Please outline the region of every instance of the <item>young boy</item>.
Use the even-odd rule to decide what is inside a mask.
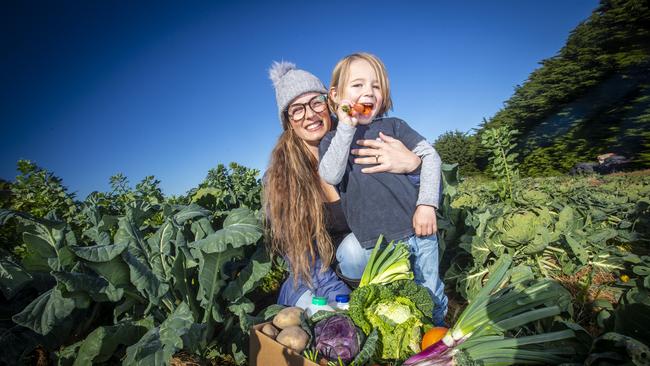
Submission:
[[[328,183],[338,187],[345,216],[364,253],[361,257],[366,259],[379,236],[383,234],[386,240],[403,240],[409,245],[415,280],[430,290],[435,304],[433,319],[435,325],[443,325],[447,307],[447,299],[444,293],[444,286],[438,274],[438,252],[435,209],[437,205],[440,180],[440,158],[431,145],[420,135],[400,119],[383,117],[387,110],[392,108],[388,79],[384,65],[377,57],[366,53],[358,53],[345,57],[335,66],[330,87],[329,108],[338,115],[339,121],[336,131],[330,132],[321,140],[319,174]],[[361,172],[362,166],[354,164],[349,155],[352,142],[361,139],[376,139],[380,132],[398,139],[422,159],[419,191],[405,175],[388,173],[366,174]],[[381,156],[376,156],[376,162],[380,163]]]

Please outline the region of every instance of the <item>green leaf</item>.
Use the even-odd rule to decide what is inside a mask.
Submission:
[[[633,264],[637,264],[641,263],[641,260],[638,255],[631,253],[628,254],[622,258],[625,261]]]
[[[207,347],[209,333],[208,330],[208,323],[203,323],[199,324],[197,323],[193,323],[190,328],[190,330],[183,335],[181,337],[183,341],[183,350],[195,354],[201,354],[202,350],[205,350]]]
[[[264,246],[260,245],[253,254],[249,262],[237,275],[236,279],[229,282],[223,293],[224,298],[229,301],[235,301],[256,288],[259,283],[271,270],[272,264]]]
[[[366,339],[359,353],[355,357],[353,361],[353,365],[364,365],[376,354],[379,338],[379,334],[377,328],[373,328],[372,330]]]
[[[84,264],[98,274],[108,280],[114,287],[127,287],[131,285],[130,278],[130,271],[128,266],[124,261],[120,255],[106,262],[89,262]]]
[[[200,218],[199,220],[192,222],[191,226],[191,230],[194,235],[194,241],[202,239],[215,232],[210,222],[207,218]]]
[[[42,236],[35,235],[29,232],[23,232],[23,239],[26,245],[28,250],[36,253],[40,256],[44,258],[49,258],[56,257],[56,252],[53,244],[49,241],[41,237]]]
[[[88,206],[82,210],[92,225],[89,229],[84,230],[83,235],[89,238],[94,242],[101,245],[106,245],[111,243],[111,228],[115,225],[117,221],[115,217],[110,215],[102,215],[98,207],[93,205],[94,206]]]
[[[23,311],[13,316],[12,320],[16,323],[31,329],[37,333],[43,335],[47,334],[56,326],[62,323],[72,312],[75,308],[75,303],[73,299],[63,297],[61,291],[55,287],[42,294],[28,305]]]
[[[148,248],[143,238],[138,225],[134,220],[133,215],[140,215],[129,210],[129,215],[119,218],[118,228],[113,240],[117,243],[126,243],[128,248],[136,255],[139,257],[148,258]],[[134,209],[135,212],[140,210]]]
[[[205,253],[213,253],[226,251],[229,245],[235,248],[256,243],[262,237],[262,228],[254,212],[246,208],[239,208],[231,211],[227,218],[224,220],[223,228],[201,240],[188,244],[191,247],[198,248]]]
[[[484,265],[492,253],[497,253],[505,251],[505,247],[495,240],[491,238],[476,236],[472,239],[472,243],[469,247],[470,253],[474,259],[475,263],[482,265]]]
[[[371,252],[368,260],[369,266],[367,264],[364,270],[360,281],[360,285],[369,283],[370,279],[373,275],[375,271],[374,270],[375,264],[377,260],[379,249],[382,243],[383,235],[380,235],[372,251]],[[387,249],[382,252],[382,254],[386,254],[389,252]]]
[[[116,323],[122,319],[121,315],[127,313],[135,307],[138,303],[137,299],[133,296],[125,296],[123,300],[114,307],[113,312],[113,321]],[[129,314],[123,318],[129,319]]]
[[[567,234],[575,230],[576,226],[576,222],[574,216],[574,211],[571,206],[567,205],[559,213],[557,222],[555,224],[555,231],[559,234]]]
[[[57,360],[57,366],[72,366],[77,356],[78,351],[83,341],[79,341],[71,345],[64,347],[55,353]]]
[[[148,331],[138,342],[127,348],[126,357],[123,362],[123,365],[167,365],[173,354],[184,347],[182,337],[190,330],[194,320],[187,304],[181,303],[176,309],[161,325]]]
[[[26,245],[26,255],[23,262],[27,270],[32,271],[39,271],[48,272],[51,270],[58,270],[56,262],[54,268],[50,267],[49,259],[57,259],[57,254],[52,244],[40,236],[27,232],[23,232],[23,240]]]
[[[605,322],[611,317],[611,313],[607,310],[601,310],[598,314],[596,319],[597,321],[598,326],[602,328],[605,328]]]
[[[77,247],[73,246],[69,247],[72,252],[77,256],[87,261],[96,263],[101,262],[107,262],[120,255],[127,247],[127,243],[120,243],[116,244],[98,245],[93,246],[81,247]]]
[[[150,255],[149,264],[156,275],[160,279],[170,280],[171,264],[166,261],[170,260],[173,245],[172,240],[177,236],[177,228],[169,221],[167,221],[158,229],[154,235],[147,240]]]
[[[591,243],[596,244],[604,244],[609,240],[616,237],[619,233],[614,229],[609,228],[607,229],[602,229],[595,232],[588,236],[588,239]]]
[[[597,299],[591,304],[595,307],[598,307],[609,310],[613,310],[613,306],[609,301],[602,299]]]
[[[86,293],[94,300],[98,302],[117,302],[123,297],[123,290],[115,287],[106,280],[100,277],[76,272],[53,272],[52,275],[56,278],[58,282],[64,285],[67,291],[72,292]]]
[[[194,271],[188,271],[187,263],[185,255],[183,251],[178,251],[172,269],[172,277],[171,275],[173,289],[181,295],[183,300],[188,304],[194,315],[194,317],[198,319],[200,306],[197,302],[197,290],[194,285],[195,277]]]
[[[530,266],[520,264],[515,267],[511,268],[508,275],[511,279],[511,283],[517,283],[522,282],[526,280],[530,280],[534,279],[535,275],[534,275]]]
[[[180,225],[183,225],[186,221],[194,219],[198,217],[204,218],[210,216],[210,211],[207,210],[196,204],[192,203],[192,204],[186,206],[179,212],[174,216],[174,220]]]
[[[547,247],[551,240],[551,233],[547,229],[543,228],[539,228],[533,240],[528,244],[522,248],[522,253],[529,255],[535,254],[543,252],[546,247]]]
[[[633,225],[633,223],[629,221],[625,220],[622,220],[619,225],[619,229],[630,229]]]
[[[581,244],[568,233],[565,237],[567,243],[576,257],[580,262],[580,263],[584,265],[588,264],[589,260],[589,256],[587,252]]]
[[[642,276],[650,275],[650,267],[637,265],[632,268],[632,271],[636,274]]]
[[[110,326],[101,326],[92,331],[82,342],[73,365],[75,366],[92,365],[109,361],[120,345],[130,346],[138,341],[149,330],[145,327],[131,322],[125,322]]]
[[[216,303],[215,298],[227,284],[222,271],[223,264],[229,261],[233,258],[243,256],[243,252],[242,248],[236,248],[220,253],[214,253],[204,254],[199,260],[199,274],[198,278],[199,282],[198,298],[202,306],[206,311],[203,319],[204,323],[212,314],[212,308]]]
[[[239,319],[241,332],[248,333],[251,326],[253,325],[250,319],[247,315],[253,312],[256,306],[248,299],[244,297],[245,298],[241,298],[236,302],[228,305],[228,310],[235,314]]]
[[[284,305],[276,304],[272,304],[267,307],[259,312],[257,315],[258,318],[262,319],[262,321],[267,321],[274,317],[278,312],[285,308],[285,306]]]
[[[10,255],[7,254],[0,257],[0,289],[8,301],[28,283],[32,280],[32,276],[21,266],[13,260]]]
[[[145,297],[152,303],[156,305],[160,304],[160,299],[166,294],[169,288],[167,284],[160,281],[154,274],[149,267],[138,258],[130,253],[128,249],[121,254],[121,256],[127,264],[129,268],[130,281],[138,290]]]

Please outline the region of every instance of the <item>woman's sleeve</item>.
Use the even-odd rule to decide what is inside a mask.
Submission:
[[[294,306],[300,297],[307,291],[312,291],[317,296],[326,296],[329,303],[335,302],[336,295],[343,294],[349,294],[350,290],[344,282],[340,279],[330,267],[327,267],[325,271],[321,273],[322,263],[318,258],[311,272],[313,289],[299,277],[294,287],[294,275],[291,271],[289,276],[282,285],[277,303],[286,306]]]

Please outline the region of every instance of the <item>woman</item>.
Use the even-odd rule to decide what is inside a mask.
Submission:
[[[322,180],[318,175],[319,143],[326,133],[333,128],[333,122],[327,106],[327,90],[318,78],[288,62],[276,63],[271,66],[270,74],[275,90],[278,109],[283,131],[274,148],[264,180],[264,205],[267,215],[271,249],[287,258],[291,274],[289,279],[283,284],[278,301],[280,304],[305,307],[313,296],[327,296],[331,303],[338,294],[349,293],[349,289],[330,269],[335,249],[350,232],[341,209],[339,195],[336,189]],[[387,136],[381,136],[382,141],[363,141],[358,144],[368,148],[353,150],[352,153],[361,157],[355,159],[355,163],[375,165],[364,169],[368,173],[386,172],[397,173],[411,172],[420,165],[420,160],[400,142]]]

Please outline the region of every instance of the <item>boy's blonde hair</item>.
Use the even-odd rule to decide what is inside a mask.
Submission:
[[[367,53],[362,52],[349,55],[340,60],[336,65],[333,71],[330,86],[330,96],[332,90],[335,89],[340,97],[339,86],[346,83],[349,77],[349,72],[351,63],[356,60],[365,60],[372,66],[379,80],[383,100],[383,104],[378,111],[377,116],[383,116],[387,111],[392,109],[392,99],[391,99],[389,82],[386,69],[383,63],[377,56]],[[332,113],[336,113],[338,105],[331,97],[328,100],[328,105]]]

